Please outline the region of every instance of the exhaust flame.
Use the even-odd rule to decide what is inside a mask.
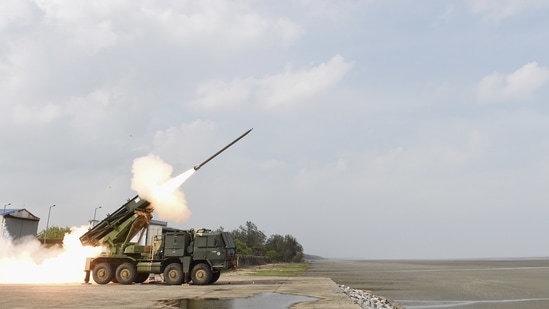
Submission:
[[[84,276],[83,268],[87,257],[98,255],[101,251],[102,247],[83,247],[78,238],[87,231],[87,226],[71,227],[71,232],[65,235],[63,242],[63,247],[56,247],[46,248],[34,237],[25,238],[15,243],[8,238],[0,237],[0,283],[68,283],[83,282]]]
[[[152,154],[134,160],[132,168],[133,176],[131,184],[131,188],[137,192],[140,197],[149,201],[158,215],[161,219],[172,220],[178,222],[186,221],[190,216],[191,213],[186,204],[185,196],[182,191],[177,190],[195,171],[193,168],[173,178],[171,176],[173,168],[157,156]]]

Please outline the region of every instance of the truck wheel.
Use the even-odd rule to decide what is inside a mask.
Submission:
[[[215,272],[213,272],[212,278],[210,282],[210,284],[214,283],[220,278],[221,272],[219,271]]]
[[[150,274],[148,273],[138,273],[134,281],[136,283],[142,283],[148,279]]]
[[[106,284],[110,282],[113,278],[114,276],[113,272],[112,267],[109,263],[104,262],[96,265],[95,266],[93,270],[93,280],[98,284]]]
[[[210,283],[213,275],[212,272],[211,268],[207,264],[203,263],[200,263],[194,266],[191,274],[192,280],[193,283],[197,285],[206,285]]]
[[[137,271],[135,265],[129,262],[124,262],[126,263],[123,263],[117,267],[115,276],[118,282],[125,285],[130,284],[134,281],[137,275]]]
[[[167,284],[172,285],[181,285],[183,281],[184,277],[184,274],[182,269],[182,265],[177,263],[172,263],[168,265],[167,265],[163,273],[164,275],[164,280]]]

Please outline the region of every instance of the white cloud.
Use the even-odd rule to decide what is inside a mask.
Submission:
[[[549,2],[542,0],[469,0],[469,6],[473,13],[480,15],[486,20],[496,22],[516,15],[526,11],[530,11],[549,6]]]
[[[10,25],[15,26],[24,26],[32,23],[33,21],[32,5],[31,1],[15,0],[5,0],[0,2],[0,32],[4,30]]]
[[[83,27],[74,29],[74,43],[81,48],[90,52],[95,53],[106,48],[110,47],[115,45],[117,41],[117,36],[114,32],[112,28],[112,21],[102,21],[101,22]]]
[[[152,35],[157,39],[166,41],[170,44],[187,47],[220,47],[238,50],[254,47],[290,46],[300,39],[304,32],[301,25],[285,17],[268,17],[255,10],[245,1],[231,1],[221,0],[204,2],[182,1],[153,2],[149,1],[73,1],[59,0],[11,1],[0,2],[0,35],[3,30],[12,28],[23,31],[27,35],[32,33],[47,41],[58,41],[59,48],[65,50],[69,47],[80,48],[79,53],[92,54],[117,45],[120,42],[128,42]]]
[[[375,3],[378,0],[341,0],[337,1],[323,0],[300,0],[293,3],[302,7],[305,13],[313,16],[336,21],[345,19],[357,12],[359,12]]]
[[[210,80],[199,85],[196,90],[195,95],[197,98],[189,103],[190,105],[199,107],[205,109],[219,109],[226,110],[233,109],[241,105],[249,99],[253,86],[256,83],[252,80],[248,80],[236,79],[228,83],[220,80]]]
[[[549,81],[549,69],[540,66],[535,62],[530,62],[512,73],[507,75],[496,72],[484,77],[480,82],[477,88],[477,97],[479,101],[483,103],[516,99],[521,100],[529,98],[536,90],[540,88]]]
[[[70,121],[73,128],[85,132],[92,132],[99,133],[96,131],[109,130],[107,126],[111,120],[123,114],[123,106],[118,106],[116,97],[119,90],[115,87],[111,88],[101,88],[84,95],[70,98],[64,104],[64,110]]]
[[[368,164],[367,169],[374,173],[381,175],[399,173],[420,175],[425,174],[445,174],[449,171],[457,171],[465,167],[470,166],[483,159],[490,147],[490,140],[486,133],[464,126],[460,125],[447,132],[437,132],[439,136],[435,136],[431,133],[422,140],[418,141],[415,145],[405,147],[399,146],[387,150],[383,152],[365,155]]]
[[[125,8],[125,11],[131,10],[126,3],[120,3],[111,5],[108,1],[96,1],[92,2],[80,1],[59,1],[37,0],[37,5],[42,11],[45,17],[40,26],[47,28],[60,34],[66,39],[66,44],[79,48],[84,53],[92,54],[115,45],[118,39],[118,35],[113,28],[113,20],[116,20],[119,8]]]
[[[153,146],[151,152],[157,155],[170,164],[176,164],[183,168],[190,167],[195,164],[197,159],[202,159],[202,157],[197,158],[197,155],[205,155],[211,153],[211,147],[217,131],[217,125],[213,122],[199,119],[188,123],[183,123],[177,127],[173,126],[166,129],[157,131],[153,140]]]
[[[231,1],[220,0],[211,2],[188,2],[174,1],[172,5],[160,6],[156,4],[152,6],[146,5],[141,9],[148,21],[157,26],[162,34],[176,39],[186,44],[190,41],[196,44],[213,44],[220,46],[240,49],[252,42],[264,42],[268,45],[280,45],[287,46],[298,40],[303,34],[302,28],[296,23],[286,18],[267,18],[252,10],[248,5],[243,2],[236,4]]]
[[[284,45],[289,45],[299,40],[304,33],[304,31],[301,26],[290,20],[286,18],[279,18],[270,23],[273,25],[271,26],[272,30],[271,30],[275,35],[273,36],[276,40],[277,36]]]
[[[235,107],[253,97],[265,109],[284,109],[293,108],[306,102],[326,89],[331,87],[338,83],[353,66],[354,62],[346,62],[342,56],[337,55],[328,61],[307,69],[293,70],[288,67],[283,72],[267,76],[263,78],[236,79],[230,82],[215,80],[204,82],[198,86],[193,100],[189,104],[206,110],[219,109],[224,110]]]
[[[323,90],[337,84],[354,65],[354,62],[345,62],[345,59],[339,55],[335,55],[332,59],[313,68],[294,71],[287,69],[282,73],[266,77],[259,82],[259,87],[257,91],[257,97],[264,107],[269,108],[285,107],[309,99]]]
[[[20,124],[31,124],[35,123],[42,124],[46,124],[51,122],[61,116],[62,111],[60,105],[50,103],[40,106],[30,106],[18,105],[14,106],[12,113],[12,118],[15,123]]]

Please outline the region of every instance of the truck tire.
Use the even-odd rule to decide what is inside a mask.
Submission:
[[[177,263],[172,263],[168,265],[167,265],[163,273],[165,282],[170,285],[181,285],[183,281],[184,277],[184,274],[182,269],[182,265]]]
[[[211,269],[210,266],[204,263],[199,263],[193,267],[191,275],[193,284],[200,285],[205,285],[210,284],[213,274]]]
[[[214,283],[220,278],[221,272],[222,271],[216,271],[218,272],[213,272],[211,282],[210,280],[210,284]]]
[[[109,263],[105,262],[103,262],[96,265],[95,266],[93,270],[93,280],[98,284],[106,284],[110,282],[113,278],[114,276],[112,267]]]
[[[121,284],[127,285],[133,283],[137,275],[137,270],[135,265],[129,262],[124,262],[117,267],[115,275],[116,280]]]
[[[134,281],[136,283],[142,283],[148,279],[150,274],[148,273],[138,273]]]

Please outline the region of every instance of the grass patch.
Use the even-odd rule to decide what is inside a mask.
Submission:
[[[271,264],[263,266],[249,273],[248,275],[253,276],[276,276],[291,277],[298,276],[304,273],[308,269],[309,265],[308,263],[282,263],[280,264]]]

